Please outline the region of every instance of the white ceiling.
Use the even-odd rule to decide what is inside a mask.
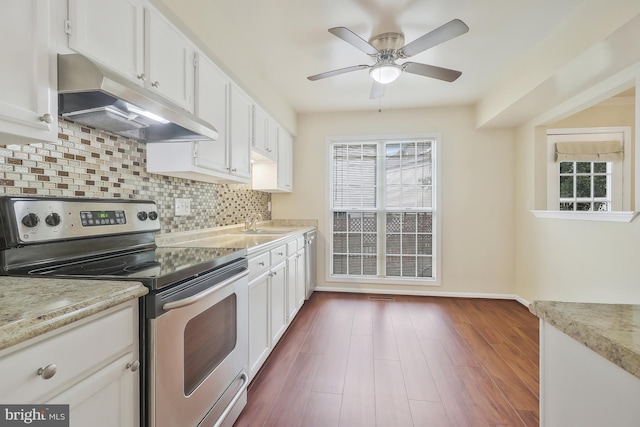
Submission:
[[[236,78],[251,92],[260,98],[277,94],[294,112],[314,112],[455,105],[480,103],[494,92],[507,91],[514,78],[533,69],[539,69],[540,81],[530,77],[521,97],[580,55],[590,46],[600,41],[640,12],[639,0],[409,0],[156,0],[173,13]],[[369,100],[371,80],[366,69],[313,82],[305,77],[318,73],[359,64],[373,64],[373,60],[358,49],[329,33],[328,28],[344,25],[366,40],[377,34],[390,31],[403,32],[407,43],[455,18],[463,20],[471,29],[468,33],[414,56],[408,60],[459,70],[463,73],[457,81],[450,83],[406,73],[388,87],[382,100]]]

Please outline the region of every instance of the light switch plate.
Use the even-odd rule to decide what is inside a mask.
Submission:
[[[178,216],[186,216],[191,214],[191,199],[185,198],[175,198],[175,215]]]

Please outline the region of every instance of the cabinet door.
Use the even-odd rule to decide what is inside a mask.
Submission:
[[[298,257],[297,259],[297,253],[289,257],[287,261],[287,319],[289,323],[292,320],[296,313],[298,308],[297,306],[298,302],[296,294],[297,290],[297,275],[296,270]]]
[[[249,371],[250,369],[249,377],[252,378],[262,365],[266,359],[270,351],[269,306],[269,275],[266,273],[249,282]]]
[[[251,173],[250,168],[250,155],[252,124],[252,103],[250,98],[235,85],[231,85],[230,110],[230,127],[229,132],[231,156],[230,162],[232,174],[242,177],[249,178]]]
[[[253,107],[253,124],[252,147],[253,151],[256,156],[254,156],[256,161],[276,161],[276,149],[275,149],[277,130],[277,124],[267,115],[266,111],[259,106],[254,104]]]
[[[273,348],[285,331],[287,325],[286,288],[286,263],[282,261],[279,265],[273,268],[270,273],[270,318],[271,348]]]
[[[230,142],[227,131],[228,115],[228,102],[230,83],[229,79],[216,67],[214,63],[205,56],[200,54],[198,58],[196,70],[196,94],[195,115],[214,126],[220,135],[216,141],[199,141],[196,146],[195,163],[198,166],[219,171],[226,173],[230,173]]]
[[[102,64],[111,68],[132,80],[143,84],[144,36],[144,20],[143,9],[141,0],[69,0],[69,47],[74,50]]]
[[[132,372],[127,365],[135,360],[133,353],[129,353],[106,366],[97,372],[47,402],[51,404],[70,404],[69,427],[83,427],[87,426],[100,427],[133,427],[139,425],[139,370]]]
[[[277,177],[278,189],[287,192],[292,192],[292,153],[293,145],[291,136],[285,129],[280,128],[278,133],[277,166]]]
[[[306,284],[305,280],[306,270],[306,264],[305,249],[303,248],[297,252],[296,284],[296,288],[297,308],[301,307],[305,301],[306,295]]]
[[[195,76],[194,57],[195,50],[191,42],[157,11],[149,7],[145,11],[145,39],[146,73],[148,77],[146,86],[189,112],[193,112],[194,99],[194,80]]]
[[[24,0],[18,1],[0,0],[0,37],[3,41],[0,48],[3,63],[0,67],[0,132],[21,137],[55,141],[57,137],[57,98],[55,92],[55,54],[51,55],[49,51],[49,18],[50,6],[48,0]],[[19,141],[12,138],[0,143],[33,142],[28,140]]]

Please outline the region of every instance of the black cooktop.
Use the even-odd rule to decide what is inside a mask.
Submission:
[[[162,288],[183,280],[198,276],[233,261],[246,256],[246,250],[234,248],[195,248],[173,247],[159,247],[117,254],[112,254],[77,260],[65,263],[58,263],[52,266],[34,268],[28,267],[12,270],[11,275],[71,278],[130,280],[140,281],[153,290]]]

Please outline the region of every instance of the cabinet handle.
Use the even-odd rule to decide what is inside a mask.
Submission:
[[[137,74],[137,78],[142,81],[146,81],[147,80],[147,76],[143,73],[142,73],[138,75]]]
[[[274,276],[278,275],[277,274],[277,271],[275,271],[271,274]]]
[[[53,122],[53,117],[51,114],[47,113],[39,117],[39,120],[48,124],[54,123]]]
[[[137,360],[133,362],[127,363],[126,368],[130,370],[132,372],[136,372],[139,368],[140,364],[141,363]]]
[[[237,168],[232,168],[231,171],[233,172],[237,172]]]
[[[265,266],[265,264],[266,263],[262,262],[257,263],[261,266]]]
[[[277,255],[282,256],[283,256],[283,252],[278,252]]]
[[[56,374],[57,370],[57,366],[54,364],[50,364],[42,368],[42,367],[38,369],[37,374],[43,378],[41,379],[47,380],[51,378]]]
[[[160,85],[159,81],[155,81],[150,85],[155,88],[159,88]]]

